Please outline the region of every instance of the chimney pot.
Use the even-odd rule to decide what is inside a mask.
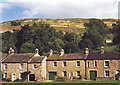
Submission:
[[[63,56],[64,54],[64,49],[61,49],[60,56]]]
[[[39,54],[39,50],[37,49],[35,49],[35,55],[33,56],[41,56]]]
[[[53,50],[51,48],[49,55],[50,56],[54,55],[53,54]]]

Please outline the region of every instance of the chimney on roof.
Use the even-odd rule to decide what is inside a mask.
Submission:
[[[87,48],[85,48],[85,52],[84,52],[87,56],[89,53],[89,49]]]
[[[11,55],[12,54],[14,54],[14,49],[10,48],[11,49],[7,52]]]
[[[54,55],[53,54],[53,50],[51,48],[49,55],[50,56]]]
[[[103,47],[102,45],[100,50],[102,55],[104,52],[104,46]]]
[[[64,49],[61,49],[60,56],[63,56],[64,54]]]
[[[33,56],[41,56],[39,54],[39,50],[37,49],[35,49],[35,55]]]

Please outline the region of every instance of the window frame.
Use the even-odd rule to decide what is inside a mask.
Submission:
[[[80,77],[80,71],[78,71],[76,71],[76,76],[79,77]],[[79,76],[78,73],[78,72],[79,72]]]
[[[63,77],[66,77],[67,75],[67,71],[63,71],[62,74]]]
[[[19,73],[19,79],[22,79],[22,73]]]
[[[109,60],[105,60],[104,63],[104,67],[107,67],[105,68],[110,67],[110,62]],[[106,66],[106,62],[109,62],[108,65],[109,66]]]
[[[89,62],[90,64],[89,60],[87,63],[87,67],[91,67],[90,66]]]
[[[57,62],[53,62],[53,67],[57,67]]]
[[[33,69],[37,69],[37,65],[35,64],[33,64]]]
[[[20,69],[23,69],[24,68],[24,64],[22,62],[20,65]]]
[[[97,67],[97,61],[94,61],[94,67]]]
[[[76,61],[76,67],[80,67],[80,61]],[[79,63],[78,64],[78,62],[79,62]]]
[[[109,70],[105,70],[104,73],[104,77],[110,77],[110,71]],[[107,75],[106,71],[107,73],[108,71],[108,76],[105,75]]]
[[[3,78],[7,78],[7,73],[3,73]]]
[[[67,65],[66,61],[63,61],[62,63],[62,67],[66,67]],[[65,63],[65,64],[64,65],[64,63]]]
[[[8,69],[8,65],[6,64],[4,64],[4,68],[5,70]]]

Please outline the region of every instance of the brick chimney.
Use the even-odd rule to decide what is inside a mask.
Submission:
[[[49,55],[50,56],[54,55],[53,54],[53,50],[51,48]]]
[[[8,50],[9,55],[15,54],[14,53],[14,49],[10,48],[9,52]]]
[[[35,55],[33,56],[41,56],[39,54],[39,50],[37,49],[35,49]]]
[[[105,53],[104,52],[104,46],[101,46],[100,51],[101,54]]]
[[[64,54],[64,49],[61,49],[60,56],[63,56]]]
[[[89,53],[89,49],[87,48],[85,48],[85,52],[84,52],[86,55],[86,57]]]

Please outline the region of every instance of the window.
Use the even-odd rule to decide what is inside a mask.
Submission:
[[[76,64],[77,67],[81,66],[80,65],[80,61],[77,61]]]
[[[63,78],[65,76],[67,76],[67,72],[65,71],[64,70],[62,74]]]
[[[77,71],[76,74],[76,76],[80,76],[80,71]]]
[[[105,71],[105,77],[109,77],[109,71]]]
[[[97,61],[94,61],[94,67],[97,67]]]
[[[37,65],[35,63],[33,66],[33,69],[36,69],[37,67]]]
[[[3,76],[3,78],[7,78],[7,73],[4,73]]]
[[[89,62],[87,62],[87,67],[89,67]]]
[[[4,69],[7,69],[7,64],[5,64],[4,67]]]
[[[19,79],[22,79],[22,73],[19,73]]]
[[[57,62],[53,62],[53,67],[57,67]]]
[[[104,67],[109,67],[109,61],[104,61]]]
[[[67,66],[66,65],[66,62],[63,62],[63,67]]]
[[[20,64],[20,69],[23,69],[24,65],[22,64]]]

